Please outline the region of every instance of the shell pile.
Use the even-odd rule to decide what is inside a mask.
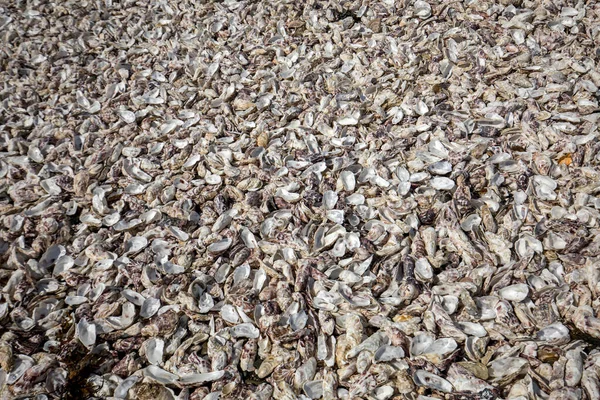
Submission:
[[[431,400],[435,399],[594,400],[600,399],[600,141],[598,137],[600,69],[600,2],[543,0],[354,0],[350,1],[44,0],[2,0],[0,4],[0,399],[280,400],[307,399]]]

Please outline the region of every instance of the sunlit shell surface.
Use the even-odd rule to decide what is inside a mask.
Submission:
[[[600,400],[600,143],[598,136],[600,85],[600,3],[592,1],[490,0],[195,1],[73,0],[55,1],[0,1],[0,399],[259,400],[325,399],[430,400],[435,399]]]

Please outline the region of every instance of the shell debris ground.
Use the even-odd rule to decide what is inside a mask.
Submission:
[[[270,1],[0,0],[0,399],[280,400],[303,399],[429,399],[596,400],[600,398],[600,143],[598,136],[600,69],[600,3],[558,0],[413,0]]]

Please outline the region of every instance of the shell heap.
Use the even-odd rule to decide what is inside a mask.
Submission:
[[[599,70],[600,4],[593,1],[445,0],[262,1],[2,0],[0,4],[0,399],[282,400],[303,399],[431,399],[596,400],[600,399],[600,212]]]

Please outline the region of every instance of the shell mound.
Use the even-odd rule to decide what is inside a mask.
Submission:
[[[600,261],[600,142],[598,138],[600,4],[580,1],[481,0],[241,1],[30,0],[0,2],[0,399],[262,400],[323,399],[431,400],[436,399],[600,399]]]

